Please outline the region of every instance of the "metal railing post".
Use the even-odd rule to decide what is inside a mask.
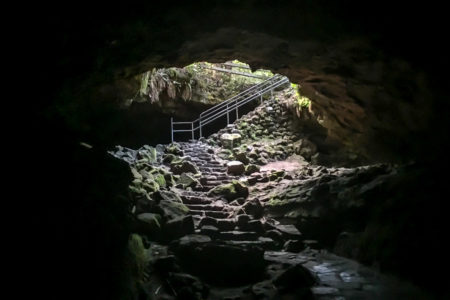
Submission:
[[[171,141],[173,144],[173,117],[171,117]]]
[[[237,104],[235,104],[236,106],[236,121],[239,117],[238,116],[238,108],[237,103],[238,105],[237,99],[235,103]]]
[[[194,124],[192,121],[191,125],[192,139],[193,141],[194,139],[194,125],[192,124]]]
[[[263,97],[261,93],[260,98],[261,105],[263,102]]]
[[[229,123],[229,112],[228,107],[229,109],[228,103],[226,107],[227,119],[227,126]]]
[[[202,123],[201,118],[200,116],[199,123],[199,129],[200,139],[202,136]]]

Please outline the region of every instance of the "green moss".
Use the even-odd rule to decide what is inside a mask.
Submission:
[[[131,234],[128,243],[128,250],[130,258],[131,267],[132,275],[138,280],[143,279],[144,271],[149,260],[141,238],[138,234]]]
[[[154,177],[155,182],[161,187],[165,187],[166,185],[166,181],[164,175],[160,174],[159,174]]]
[[[160,185],[157,182],[150,179],[147,179],[147,181],[142,183],[143,188],[147,190],[145,191],[151,192],[155,192],[159,190],[160,189]]]
[[[288,202],[287,200],[281,200],[277,198],[271,198],[266,204],[266,206],[283,206],[289,203]]]
[[[300,94],[299,85],[297,84],[291,83],[291,87],[292,87],[296,94],[296,105],[301,108],[307,108],[309,107],[311,102],[310,99]]]
[[[170,202],[170,205],[173,209],[178,210],[185,214],[187,214],[189,212],[189,208],[185,205],[183,203],[172,201],[167,201]]]

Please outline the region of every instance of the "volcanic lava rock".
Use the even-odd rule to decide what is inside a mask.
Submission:
[[[237,175],[241,175],[244,173],[245,169],[245,167],[243,163],[239,161],[232,161],[227,163],[227,172],[230,174]]]
[[[228,200],[229,201],[242,197],[247,198],[249,193],[248,188],[248,187],[242,183],[234,179],[232,183],[220,185],[212,189],[208,192],[208,196],[212,197],[217,196],[221,196]]]
[[[242,138],[240,134],[238,133],[233,133],[231,134],[225,133],[220,136],[220,140],[224,148],[231,149],[232,149],[240,144]]]
[[[165,223],[163,227],[163,234],[162,238],[167,241],[181,237],[185,235],[191,234],[195,231],[193,217],[190,215],[186,215],[188,216],[178,217]]]
[[[274,285],[283,290],[304,289],[309,289],[315,283],[315,279],[307,269],[300,264],[292,266],[287,269],[278,275],[276,277],[273,281]]]
[[[179,175],[183,173],[191,173],[196,174],[200,173],[199,170],[196,165],[188,161],[180,161],[182,162],[177,161],[176,162],[172,162],[170,166],[171,170],[172,173],[176,175]]]
[[[223,284],[230,285],[239,285],[254,282],[262,279],[266,263],[264,259],[264,250],[258,246],[233,245],[227,244],[219,241],[202,243],[195,242],[187,243],[185,241],[177,244],[172,247],[179,259],[181,265],[189,272],[199,277],[207,282],[219,285]]]

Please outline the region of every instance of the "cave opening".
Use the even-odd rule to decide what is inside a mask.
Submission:
[[[36,236],[36,274],[45,284],[38,284],[36,291],[73,299],[298,299],[446,299],[446,278],[435,274],[444,263],[447,220],[445,213],[446,175],[448,126],[445,76],[439,74],[448,58],[431,45],[442,36],[430,23],[402,23],[404,14],[380,4],[373,7],[383,19],[366,18],[369,8],[351,14],[359,5],[326,5],[321,1],[286,4],[252,1],[237,5],[202,1],[199,5],[133,6],[110,6],[95,10],[73,10],[75,17],[55,15],[38,35],[37,51],[39,92],[43,99],[30,102],[37,119],[29,131],[24,162],[32,155],[33,170],[52,175],[33,179],[31,191],[43,192],[45,201],[34,201],[31,210],[38,234],[26,236],[29,245]],[[253,100],[240,107],[236,119],[235,110],[202,127],[202,138],[197,130],[192,142],[192,132],[177,133],[171,143],[171,117],[174,122],[193,122],[200,114],[246,90],[257,85],[232,87],[220,82],[223,73],[210,67],[248,73],[247,66],[288,77],[292,83],[266,94],[262,102]],[[213,96],[196,94],[189,72],[182,71],[199,65],[209,66],[213,82],[196,91],[214,87]],[[25,165],[18,178],[23,179],[30,167]],[[418,44],[416,32],[426,32]],[[116,19],[109,9],[122,16]]]

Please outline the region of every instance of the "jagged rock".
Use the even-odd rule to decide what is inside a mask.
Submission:
[[[202,235],[206,235],[212,238],[212,239],[216,239],[219,235],[219,230],[217,227],[210,225],[204,225],[206,226],[202,226],[200,232]]]
[[[318,241],[316,240],[304,240],[303,243],[304,244],[306,248],[315,249],[320,249],[320,245]]]
[[[259,282],[253,285],[251,289],[252,293],[256,298],[257,299],[274,299],[277,294],[277,290],[275,286],[273,284],[271,280],[264,280],[266,281]]]
[[[177,299],[206,299],[209,292],[209,288],[198,278],[189,274],[183,273],[169,273],[168,280],[173,288],[177,291]]]
[[[178,159],[176,158],[178,157],[173,154],[165,154],[163,157],[163,163],[170,163],[175,160]]]
[[[232,134],[225,133],[220,136],[220,140],[224,148],[231,149],[232,149],[240,144],[242,138],[240,134],[236,133],[232,133]]]
[[[242,224],[238,227],[243,230],[252,231],[260,234],[264,232],[264,228],[263,225],[260,220],[252,220],[247,223]]]
[[[182,156],[183,154],[183,152],[177,144],[174,143],[165,148],[167,153],[179,156]]]
[[[275,179],[282,178],[284,176],[285,172],[284,170],[279,170],[281,171],[275,171],[270,174],[269,179],[272,181],[277,180]]]
[[[248,164],[249,162],[249,158],[248,158],[246,153],[239,150],[238,151],[234,151],[234,156],[236,160],[242,162],[244,164]]]
[[[203,217],[200,221],[198,227],[209,226],[216,226],[217,224],[217,219],[211,217],[205,216],[207,217]]]
[[[192,234],[184,236],[177,241],[175,243],[172,247],[189,247],[187,248],[198,246],[198,245],[211,242],[211,238],[207,236],[198,234]]]
[[[135,228],[134,229],[135,232],[147,235],[153,237],[154,237],[158,236],[161,229],[162,222],[162,218],[161,215],[153,213],[144,213],[137,215]]]
[[[299,239],[301,238],[301,234],[298,230],[294,225],[286,225],[278,224],[280,225],[275,225],[275,228],[282,233],[284,237],[292,239]]]
[[[184,216],[189,212],[189,208],[182,203],[174,201],[161,201],[157,209],[162,215],[166,220],[173,220],[179,217],[183,217]]]
[[[178,217],[169,221],[165,223],[162,230],[163,234],[162,238],[167,241],[181,237],[185,235],[191,234],[195,231],[193,217],[189,215],[188,216]]]
[[[242,207],[242,208],[246,214],[250,215],[257,219],[262,217],[263,213],[264,213],[264,209],[261,203],[258,199],[254,199],[254,200],[246,202]]]
[[[251,218],[249,215],[242,214],[237,216],[237,224],[239,227],[244,226],[249,222],[250,222]]]
[[[295,153],[300,155],[304,157],[305,159],[309,161],[313,155],[317,153],[317,146],[313,143],[307,139],[302,139],[298,141],[293,144]]]
[[[208,192],[208,196],[212,197],[217,196],[222,196],[229,201],[242,197],[246,198],[248,195],[248,187],[236,180],[232,180],[234,181],[232,183],[220,185],[212,189]]]
[[[276,230],[270,230],[266,231],[264,236],[272,239],[277,242],[282,242],[283,240],[283,235],[280,231]]]
[[[179,175],[183,173],[191,173],[196,174],[200,173],[199,170],[196,165],[188,161],[184,161],[180,162],[172,162],[170,166],[171,170],[173,173],[174,174]]]
[[[182,199],[180,197],[176,192],[172,191],[162,190],[160,190],[152,194],[153,201],[154,200],[158,202],[162,200],[168,201],[172,201],[180,203],[182,203]]]
[[[257,182],[257,178],[252,176],[250,177],[248,177],[247,180],[248,184],[252,186],[256,184]]]
[[[289,240],[284,244],[283,248],[285,251],[297,253],[303,250],[304,250],[305,247],[302,241],[298,240]]]
[[[176,262],[176,257],[173,255],[164,255],[166,256],[161,256],[157,258],[153,261],[153,267],[156,271],[165,276],[167,276],[169,272],[178,272],[181,270],[180,269]]]
[[[236,224],[235,220],[231,219],[219,219],[221,220],[217,220],[217,228],[222,231],[231,231],[235,229]]]
[[[243,163],[239,161],[232,161],[227,163],[227,172],[230,174],[236,175],[240,175],[244,173],[245,169],[245,167]]]
[[[185,190],[188,186],[189,187],[193,188],[200,184],[198,180],[192,176],[188,174],[184,173],[183,172],[180,176],[180,177],[177,182],[179,185],[180,183]]]
[[[260,171],[260,167],[254,164],[250,164],[248,165],[247,165],[245,169],[245,173],[246,175],[250,175],[256,172],[259,172]]]
[[[315,279],[307,269],[300,264],[290,267],[284,271],[276,277],[273,281],[274,285],[281,289],[286,290],[300,289],[305,288],[303,289],[308,289],[315,283]]]

